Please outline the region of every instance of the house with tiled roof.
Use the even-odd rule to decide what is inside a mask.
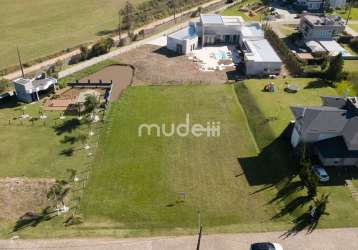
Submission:
[[[358,165],[358,97],[321,97],[322,101],[322,106],[314,107],[290,107],[295,119],[295,123],[291,138],[291,143],[293,147],[297,147],[301,143],[310,144],[324,166],[351,166]]]

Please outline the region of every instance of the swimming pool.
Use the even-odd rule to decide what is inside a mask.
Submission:
[[[215,58],[218,60],[226,60],[227,58],[226,52],[221,50],[215,53]]]

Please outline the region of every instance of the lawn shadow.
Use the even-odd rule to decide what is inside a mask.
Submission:
[[[309,202],[312,199],[308,196],[301,196],[294,198],[294,199],[287,203],[285,201],[285,206],[275,215],[271,218],[273,220],[278,219],[286,215],[291,214],[298,208],[301,207],[301,208],[305,206],[305,204]]]
[[[67,149],[65,149],[60,152],[60,156],[61,155],[69,157],[73,156],[74,152],[75,151],[73,147]]]
[[[323,215],[328,215],[328,213],[324,213],[316,216],[311,217],[311,206],[310,209],[306,212],[299,216],[293,220],[294,226],[286,232],[279,237],[287,238],[296,235],[300,232],[306,229],[307,229],[307,234],[309,234],[313,232],[317,227],[322,216]]]
[[[317,80],[311,81],[303,88],[306,89],[313,89],[329,87],[330,86],[329,82],[328,82],[324,80],[321,79]]]
[[[39,224],[45,221],[48,221],[57,216],[56,211],[50,211],[51,207],[47,207],[40,213],[38,213],[28,212],[19,218],[16,223],[13,229],[12,233],[15,232],[22,230],[29,227],[35,227]]]
[[[167,47],[161,47],[157,49],[152,52],[158,54],[168,57],[166,58],[170,58],[182,56],[182,55],[179,54],[166,48]]]
[[[61,141],[61,143],[66,144],[68,143],[73,145],[74,144],[78,141],[78,137],[74,136],[69,136],[65,135],[65,136]]]
[[[279,190],[274,198],[269,201],[268,204],[271,204],[275,202],[279,202],[283,201],[296,192],[300,192],[299,191],[304,189],[304,186],[302,182],[301,181],[297,181],[291,182],[289,179],[284,186],[280,189]]]
[[[115,31],[116,30],[102,30],[98,32],[97,31],[96,36],[105,36],[113,34]]]
[[[74,119],[67,120],[65,121],[61,124],[54,127],[55,130],[57,135],[60,135],[64,133],[70,133],[74,131],[76,129],[81,125],[81,122],[76,118],[72,118]]]
[[[262,185],[271,186],[275,186],[280,184],[284,181],[291,180],[297,174],[296,171],[298,162],[296,158],[290,150],[288,142],[280,138],[278,138],[260,152],[258,156],[245,158],[238,158],[238,161],[242,168],[244,172],[246,178],[250,186],[257,186]]]
[[[9,109],[19,107],[23,104],[22,103],[18,101],[18,99],[14,96],[10,97],[8,97],[2,100],[0,100],[0,109]]]

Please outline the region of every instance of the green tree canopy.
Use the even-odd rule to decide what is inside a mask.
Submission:
[[[89,113],[93,112],[96,108],[98,103],[97,99],[95,95],[87,95],[85,99],[84,105],[85,107],[85,112],[88,113]]]
[[[329,66],[325,73],[325,78],[328,80],[334,81],[338,81],[342,80],[343,76],[344,62],[343,58],[342,53],[339,53],[339,54],[331,59],[330,62]]]

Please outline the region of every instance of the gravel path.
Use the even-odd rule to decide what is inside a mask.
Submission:
[[[333,229],[317,230],[310,234],[302,232],[293,237],[283,238],[281,236],[284,232],[253,233],[245,234],[227,234],[203,236],[200,250],[214,250],[218,249],[229,250],[248,250],[251,243],[256,242],[268,241],[280,243],[285,250],[354,250],[358,249],[358,228],[346,228],[344,229]],[[192,250],[196,249],[197,236],[184,236],[182,237],[164,237],[148,238],[126,239],[71,239],[49,240],[4,240],[0,241],[0,249],[84,249],[82,250],[93,249],[99,250],[106,249],[133,250]]]

